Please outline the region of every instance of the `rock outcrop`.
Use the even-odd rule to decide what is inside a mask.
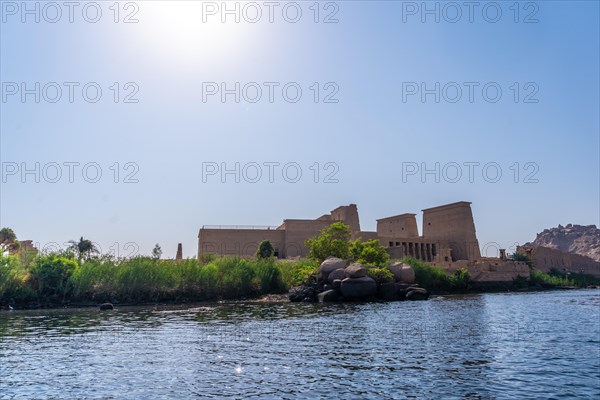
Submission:
[[[410,265],[400,262],[396,262],[387,267],[393,274],[396,281],[411,284],[415,283],[415,274],[413,269]]]
[[[372,278],[365,276],[361,277],[353,278],[347,278],[342,281],[340,289],[343,296],[348,299],[362,299],[377,295],[377,284]]]
[[[333,257],[329,257],[321,263],[318,269],[318,280],[327,280],[330,273],[338,269],[344,269],[347,265],[346,261],[339,258]]]
[[[328,281],[329,283],[333,283],[336,280],[342,280],[346,277],[345,274],[345,270],[344,268],[340,268],[331,272],[328,276]]]
[[[346,278],[350,278],[352,279],[366,277],[367,275],[367,268],[359,264],[352,264],[345,269],[345,274]]]
[[[559,250],[563,252],[577,254],[588,257],[596,261],[600,262],[600,230],[594,225],[585,226],[569,224],[565,226],[560,225],[555,228],[546,229],[540,233],[537,234],[536,238],[533,242],[523,245],[523,247],[534,247],[539,246]]]
[[[291,289],[289,295],[290,302],[320,302],[357,301],[375,299],[390,301],[405,300],[426,300],[429,296],[428,292],[414,284],[415,278],[414,270],[408,264],[396,263],[389,267],[394,277],[394,282],[379,282],[369,276],[369,267],[354,263],[346,267],[347,262],[338,258],[328,258],[319,266],[316,283],[305,284]]]
[[[99,309],[103,311],[106,310],[113,310],[114,308],[113,304],[109,303],[104,303],[99,305]]]

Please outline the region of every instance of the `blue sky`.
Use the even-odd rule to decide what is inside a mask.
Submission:
[[[198,230],[203,224],[278,225],[283,218],[315,218],[342,204],[357,203],[363,229],[375,230],[375,219],[406,212],[416,213],[420,225],[421,209],[462,200],[471,201],[481,246],[494,241],[505,248],[534,239],[537,232],[559,224],[599,224],[600,183],[599,102],[599,4],[594,1],[519,2],[517,16],[514,2],[476,2],[471,23],[463,2],[427,2],[428,7],[440,9],[439,20],[422,12],[422,2],[360,1],[320,2],[317,24],[313,2],[278,2],[270,23],[264,2],[256,2],[263,16],[255,23],[246,21],[257,17],[255,5],[239,2],[240,23],[227,14],[222,23],[221,3],[148,1],[121,2],[116,24],[113,2],[97,2],[103,14],[95,24],[83,18],[94,19],[96,9],[84,1],[74,10],[71,24],[65,7],[57,23],[55,10],[40,1],[40,23],[33,14],[23,14],[21,2],[2,2],[1,36],[1,147],[2,173],[0,225],[12,227],[20,239],[32,239],[40,244],[61,243],[84,236],[98,243],[105,253],[116,242],[122,256],[134,250],[125,244],[133,241],[144,255],[158,242],[170,258],[181,241],[186,256],[196,255]],[[204,176],[208,163],[240,165],[239,183],[233,174]],[[222,103],[220,94],[202,96],[212,82],[232,89],[240,82],[239,104],[230,93]],[[33,170],[39,162],[39,183],[35,172],[21,177],[22,166]],[[266,163],[279,163],[270,183]],[[439,183],[434,173],[421,176],[422,166],[433,171],[439,164]],[[66,163],[75,162],[73,181],[69,181]],[[67,82],[74,82],[74,102],[69,102]],[[253,184],[256,163],[262,167],[262,177]],[[453,14],[457,3],[463,16],[452,24]],[[21,83],[34,92],[21,99]],[[40,103],[35,102],[35,82],[40,82]],[[263,82],[273,82],[273,103],[268,100],[269,87]],[[252,104],[256,87],[263,91],[260,100]],[[55,85],[61,86],[62,96],[55,104]],[[421,99],[421,84],[433,92]],[[303,91],[298,101],[292,102],[297,86]],[[62,177],[52,184],[57,164]],[[103,95],[92,104],[96,86]],[[338,23],[322,22],[331,13]],[[416,165],[420,170],[412,176],[405,173]],[[298,6],[303,13],[297,22],[293,21]],[[292,183],[298,166],[303,177]],[[98,167],[103,176],[91,184]],[[116,81],[120,91],[117,104],[114,100]],[[331,171],[338,183],[324,180]],[[409,96],[407,89],[418,87],[420,92]],[[122,21],[130,13],[137,23]],[[469,101],[469,87],[474,87],[473,102]],[[91,164],[84,179],[81,167]],[[88,101],[81,90],[88,83]],[[467,165],[474,165],[472,183]],[[127,94],[137,103],[124,103]],[[455,179],[456,165],[463,175]],[[287,83],[288,98],[281,92]],[[316,162],[320,173],[315,184]],[[497,87],[503,94],[495,100]],[[457,100],[456,86],[463,95]]]

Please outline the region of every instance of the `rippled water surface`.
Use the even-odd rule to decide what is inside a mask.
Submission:
[[[204,306],[182,309],[126,308],[108,312],[89,310],[21,311],[0,313],[0,399],[82,398],[133,399],[223,397],[248,398],[372,398],[567,399],[600,399],[600,290],[582,290],[538,293],[494,294],[437,298],[424,302],[319,305],[309,304],[245,304]]]

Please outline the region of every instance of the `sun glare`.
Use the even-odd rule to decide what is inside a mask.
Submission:
[[[140,13],[140,24],[143,40],[161,52],[165,58],[172,58],[178,61],[190,61],[211,59],[211,62],[230,60],[237,53],[248,50],[248,45],[258,28],[255,24],[249,24],[241,17],[237,23],[235,13],[227,14],[224,23],[222,19],[222,10],[218,9],[221,3],[182,1],[169,2],[165,1],[158,2],[146,2]],[[213,8],[209,8],[205,3],[214,4]]]

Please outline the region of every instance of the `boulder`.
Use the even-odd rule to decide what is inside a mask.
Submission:
[[[397,282],[401,282],[409,284],[413,284],[415,281],[415,274],[413,269],[410,265],[403,263],[397,262],[387,267],[393,274]]]
[[[337,269],[344,268],[346,267],[346,261],[339,258],[333,257],[329,257],[322,262],[318,269],[318,275],[321,280],[327,280],[329,274]]]
[[[399,300],[399,297],[398,290],[395,282],[387,282],[385,283],[380,284],[378,292],[379,293],[379,297],[385,300],[389,300],[391,301],[395,300]]]
[[[332,283],[333,288],[336,289],[340,289],[342,280],[340,279],[335,279]]]
[[[427,290],[422,288],[416,288],[412,287],[407,289],[406,294],[406,299],[409,300],[415,301],[416,300],[426,300],[429,298],[429,294]]]
[[[335,282],[333,281],[336,280],[343,280],[345,277],[345,269],[343,268],[339,268],[329,273],[328,280],[331,283]]]
[[[367,275],[367,269],[363,266],[359,264],[351,264],[351,265],[345,268],[345,274],[346,278],[359,278],[366,277]]]
[[[412,285],[396,282],[395,284],[398,296],[400,300],[405,300],[406,292],[411,286]]]
[[[330,302],[334,302],[338,300],[340,295],[338,291],[334,290],[327,290],[329,291],[322,292],[318,294],[318,301],[319,303]]]
[[[291,302],[313,302],[317,300],[317,290],[315,286],[311,285],[302,285],[292,288],[289,293],[288,297]]]
[[[345,278],[341,283],[341,291],[344,297],[351,299],[355,299],[364,298],[375,295],[377,292],[377,284],[372,278],[364,276],[359,278]]]
[[[399,290],[405,290],[409,288],[410,287],[419,287],[416,285],[406,284],[404,283],[398,282],[397,281],[396,286]]]
[[[113,304],[109,303],[102,303],[104,304],[100,304],[99,309],[102,310],[113,310],[114,308]]]

